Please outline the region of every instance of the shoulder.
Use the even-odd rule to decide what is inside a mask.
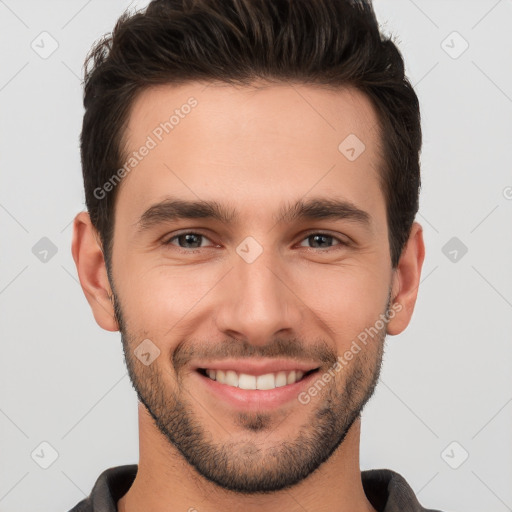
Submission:
[[[361,472],[362,483],[365,494],[372,505],[379,512],[443,512],[438,510],[424,508],[418,500],[413,490],[406,480],[401,474],[389,469],[373,469]]]
[[[137,472],[138,466],[134,464],[108,468],[102,472],[96,481],[90,495],[81,501],[67,512],[117,512],[117,501],[128,491],[134,480]]]

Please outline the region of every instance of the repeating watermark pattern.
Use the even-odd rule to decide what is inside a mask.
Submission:
[[[156,360],[160,354],[160,349],[149,339],[144,339],[134,350],[134,354],[144,365],[148,366],[152,364]]]
[[[457,441],[452,441],[441,453],[441,458],[453,469],[457,469],[468,459],[469,455],[468,451]]]
[[[42,441],[31,453],[31,457],[36,464],[43,469],[47,469],[58,459],[59,455],[56,449],[47,441]]]
[[[449,99],[460,92],[458,78],[463,77],[465,82],[470,86],[476,82],[481,94],[471,96],[476,106],[481,106],[483,112],[489,105],[489,100],[496,100],[495,118],[500,121],[501,110],[505,113],[512,102],[512,97],[497,61],[492,58],[500,53],[495,51],[495,45],[488,44],[487,53],[488,58],[484,60],[485,53],[474,54],[475,62],[468,58],[474,44],[470,35],[474,35],[480,50],[486,49],[481,43],[486,40],[495,43],[495,35],[507,33],[498,27],[505,18],[511,2],[502,2],[495,0],[485,8],[478,2],[466,5],[464,27],[470,26],[465,22],[473,18],[472,34],[466,27],[463,34],[451,30],[461,24],[459,19],[454,16],[451,20],[455,25],[449,26],[450,9],[438,10],[433,20],[427,1],[421,5],[415,0],[408,3],[410,9],[415,9],[423,14],[423,18],[418,15],[413,28],[420,31],[426,27],[432,31],[425,36],[426,47],[433,51],[423,52],[424,60],[419,59],[417,68],[418,74],[413,80],[414,88],[421,84],[423,97],[432,99],[432,104],[445,104],[437,99]],[[3,14],[10,22],[6,24],[8,40],[26,40],[23,44],[13,46],[11,53],[13,58],[12,63],[4,68],[4,75],[0,82],[0,90],[8,106],[11,94],[15,98],[16,88],[24,91],[27,86],[40,89],[45,86],[44,73],[65,83],[77,85],[81,78],[78,71],[78,62],[83,59],[83,48],[73,57],[73,49],[69,46],[70,41],[63,41],[67,33],[81,30],[81,13],[96,8],[94,3],[86,2],[69,12],[68,20],[63,20],[59,41],[49,32],[40,30],[42,26],[51,27],[53,22],[49,17],[45,22],[44,17],[54,15],[42,9],[36,15],[39,29],[29,19],[23,20],[16,11],[16,5],[2,2]],[[30,491],[33,484],[26,476],[41,469],[48,469],[45,475],[48,479],[53,478],[52,484],[60,488],[63,474],[72,484],[72,480],[59,466],[65,462],[60,456],[70,447],[62,442],[66,439],[73,443],[72,435],[76,433],[80,427],[85,428],[83,420],[98,412],[98,404],[111,399],[114,390],[128,381],[128,376],[125,372],[122,376],[114,378],[107,376],[103,386],[99,390],[91,386],[87,387],[88,396],[84,396],[82,407],[72,425],[60,438],[60,444],[51,444],[47,441],[39,442],[47,436],[37,430],[54,427],[54,424],[35,423],[32,427],[24,424],[22,429],[17,423],[16,412],[7,409],[11,406],[6,402],[0,410],[0,419],[13,431],[12,444],[17,443],[14,436],[18,436],[19,447],[24,451],[25,466],[21,468],[14,464],[8,483],[6,478],[0,497],[1,506],[15,508],[15,500],[22,502],[37,494]],[[431,463],[422,465],[422,471],[434,474],[418,491],[418,495],[439,474],[454,473],[460,481],[451,480],[452,489],[459,489],[462,497],[468,485],[475,485],[480,492],[484,509],[492,509],[498,499],[507,510],[512,508],[512,502],[506,484],[498,483],[491,484],[490,474],[484,475],[485,468],[481,466],[482,476],[478,474],[477,458],[469,456],[468,450],[473,453],[473,445],[464,446],[458,441],[451,441],[451,434],[446,438],[446,431],[463,422],[465,428],[473,416],[463,419],[463,408],[458,419],[458,423],[446,425],[445,430],[439,437],[443,439],[442,443],[434,449],[435,460],[430,458]],[[77,278],[62,265],[41,266],[41,263],[48,263],[59,251],[59,256],[65,253],[69,255],[69,240],[60,240],[51,235],[53,241],[46,237],[41,238],[33,247],[31,241],[25,253],[14,259],[14,265],[9,269],[9,275],[5,275],[0,290],[7,308],[17,287],[23,286],[24,279],[28,279],[30,272],[60,271],[60,267],[69,275],[62,279],[73,278],[75,285],[80,286]],[[101,199],[119,183],[122,178],[140,163],[187,114],[188,107],[184,106],[176,115],[161,123],[150,132],[145,142],[137,151],[130,155],[119,174],[103,188],[96,191],[96,198]],[[476,432],[472,439],[479,435],[480,448],[491,450],[496,436],[500,436],[507,441],[508,426],[504,420],[512,405],[512,398],[508,395],[499,398],[499,404],[490,410],[483,409],[477,419],[480,423],[474,426]],[[491,277],[491,272],[498,267],[494,260],[508,254],[507,246],[492,251],[493,260],[488,260],[489,268],[476,269],[472,264],[465,276],[469,282],[473,278],[483,280],[488,287],[488,298],[491,303],[493,297],[496,301],[494,305],[512,307],[510,294],[506,286],[504,273],[499,273]],[[453,237],[445,246],[443,250],[430,254],[432,269],[422,281],[430,277],[437,268],[445,266],[452,270],[451,263],[456,263],[466,256],[469,260],[472,256],[473,245],[464,240],[472,249],[468,255],[468,246],[457,237]],[[25,199],[33,200],[33,196],[21,196],[13,198],[10,194],[6,194],[0,206],[2,215],[22,237],[33,234],[28,218],[15,218],[22,210]],[[512,184],[507,176],[503,176],[509,168],[505,157],[499,164],[493,167],[493,172],[502,174],[502,185],[496,186],[492,180],[480,182],[485,191],[491,192],[505,203],[498,212],[504,214],[504,210],[510,206],[512,199]],[[360,138],[347,138],[337,147],[347,160],[352,161],[359,157],[366,149]],[[245,240],[240,246],[238,253],[248,263],[256,261],[260,254],[257,245],[251,245],[251,240]],[[158,357],[160,352],[151,340],[146,340],[153,344],[141,347],[138,353],[142,364],[150,364]],[[355,356],[360,350],[355,345],[353,350],[345,352],[327,374],[331,381],[335,375],[335,368],[341,371]],[[496,214],[491,217],[483,215],[494,205],[481,204],[477,201],[474,205],[476,215],[480,218],[490,218],[478,229],[491,229],[492,222],[498,222]],[[51,110],[53,102],[43,103],[41,107],[43,115],[48,108],[48,115],[61,115],[63,124],[69,122],[66,109]],[[435,222],[435,213],[432,219],[439,229],[434,228],[430,222],[426,222],[433,230],[432,237],[448,239],[454,232],[443,232],[443,226]],[[447,201],[443,204],[435,205],[439,214],[438,218],[454,213],[452,203]],[[483,147],[494,147],[495,138],[490,137],[491,129],[480,133]],[[58,60],[61,56],[60,44],[64,43],[71,53],[67,53],[70,63]],[[459,119],[451,118],[454,130],[465,130],[465,123]],[[7,253],[12,247],[24,247],[24,239],[5,244]],[[436,116],[427,117],[426,121],[429,126],[430,133],[436,133],[436,127],[433,123]],[[459,233],[467,232],[463,216],[458,216]],[[487,342],[493,344],[493,351],[504,344],[492,336]],[[455,288],[446,290],[438,283],[443,292],[454,294],[452,299],[460,299]],[[78,498],[87,495],[90,489],[80,489],[75,483]],[[426,456],[431,447],[422,443],[420,456]],[[503,323],[505,315],[496,315],[492,320],[495,324]],[[57,221],[62,226],[66,225],[62,232],[72,224],[67,218]],[[469,343],[478,343],[478,329],[474,329],[473,339],[468,339]],[[24,156],[17,151],[11,156],[7,147],[7,157],[19,159]],[[404,414],[415,414],[403,400]],[[48,290],[35,286],[34,292],[40,291],[42,297],[46,296]],[[432,151],[433,160],[439,152],[436,145],[435,152],[426,145],[425,152]],[[94,421],[100,424],[106,419],[96,415]],[[495,425],[498,430],[490,434],[488,425]],[[364,340],[365,335],[370,339],[373,331],[360,334]],[[422,208],[422,213],[431,218],[428,208]],[[47,422],[51,421],[61,415],[48,415]],[[496,237],[498,245],[508,237]],[[66,470],[71,469],[70,462],[73,458],[68,457]],[[4,318],[4,322],[9,327],[9,313]],[[444,85],[441,92],[437,86],[441,80]],[[463,176],[460,167],[452,171]],[[318,384],[318,388],[311,392],[318,394],[322,384]],[[57,231],[50,226],[46,232],[52,233]],[[100,443],[95,443],[96,449],[104,449]],[[197,512],[196,508],[190,507],[187,512]],[[82,444],[78,441],[74,445],[75,450]],[[19,406],[23,409],[23,400],[19,400]],[[71,498],[70,504],[76,503],[76,498]],[[228,271],[219,280],[216,285],[230,272]],[[481,223],[470,230],[470,235]],[[501,307],[496,307],[492,310],[502,311]],[[363,341],[357,340],[358,345],[363,346]],[[442,468],[444,464],[448,465],[452,469]],[[460,266],[454,270],[466,270]],[[32,239],[37,240],[41,235],[39,234]],[[434,415],[433,407],[428,413]],[[489,37],[484,38],[486,29]],[[31,429],[34,437],[28,435]],[[498,280],[504,278],[497,287]],[[452,471],[461,467],[462,471]],[[446,31],[439,27],[448,27]],[[322,112],[311,105],[320,114]],[[71,234],[68,228],[66,236]],[[399,397],[393,390],[393,396]],[[60,286],[57,279],[55,286]],[[12,500],[12,507],[7,501]],[[37,215],[42,216],[39,209]],[[30,444],[26,447],[26,439]],[[449,445],[441,451],[445,444]],[[187,104],[192,108],[196,105]],[[506,108],[500,109],[500,104]],[[437,168],[432,164],[431,169]],[[317,184],[313,183],[311,189]],[[445,66],[439,64],[445,62]],[[441,239],[441,245],[445,242]]]
[[[59,46],[58,42],[51,34],[46,31],[42,31],[31,43],[31,47],[36,54],[43,59],[47,59],[57,50]]]
[[[254,262],[261,255],[263,251],[263,247],[256,239],[251,236],[248,236],[237,246],[236,251],[239,255],[245,261],[250,264]]]
[[[162,122],[152,130],[151,134],[148,135],[144,143],[136,150],[132,152],[126,160],[123,166],[116,171],[102,186],[94,189],[93,194],[97,199],[104,199],[121,181],[124,177],[137,167],[139,163],[155,149],[165,136],[169,134],[199,103],[194,97],[190,97],[180,108],[175,109],[173,114],[166,121]]]
[[[453,60],[457,59],[469,48],[469,44],[467,40],[457,31],[452,31],[441,43],[441,47]]]
[[[32,248],[32,253],[43,263],[47,263],[57,254],[58,250],[57,246],[47,237],[42,237]]]
[[[465,255],[468,251],[468,247],[457,237],[452,237],[441,249],[443,254],[453,263],[458,263]]]
[[[345,156],[349,161],[353,162],[365,151],[366,147],[364,143],[356,135],[352,133],[347,136],[339,145],[338,148],[339,152]]]
[[[385,314],[380,314],[378,319],[372,327],[366,328],[358,334],[357,339],[352,340],[350,347],[342,355],[338,356],[337,361],[312,384],[307,390],[302,392],[297,396],[298,400],[301,404],[306,405],[310,403],[312,397],[316,396],[343,368],[347,366],[352,359],[361,351],[361,347],[357,341],[366,346],[370,338],[372,339],[384,329],[388,321],[394,318],[404,307],[399,302],[393,304],[391,308],[387,310]]]

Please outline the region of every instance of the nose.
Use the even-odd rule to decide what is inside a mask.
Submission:
[[[300,328],[305,306],[293,292],[283,269],[283,262],[276,256],[272,256],[271,251],[265,250],[254,262],[248,263],[242,258],[235,254],[233,261],[234,267],[228,275],[229,282],[224,283],[216,315],[217,328],[227,336],[237,339],[242,338],[252,345],[265,345],[271,343],[272,339],[277,335],[290,337],[298,334]]]

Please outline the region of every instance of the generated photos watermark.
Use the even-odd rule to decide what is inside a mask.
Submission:
[[[132,152],[127,159],[124,165],[120,168],[100,187],[95,188],[93,192],[94,197],[100,200],[105,198],[109,192],[113,190],[129,172],[133,170],[164,138],[168,134],[198,105],[198,101],[193,97],[189,97],[186,103],[175,109],[173,114],[166,120],[157,125],[147,137],[145,142],[140,146],[138,150]]]
[[[402,304],[398,303],[394,303],[391,308],[387,310],[386,314],[380,314],[378,319],[373,326],[364,329],[352,342],[350,348],[337,358],[337,361],[324,373],[306,390],[298,394],[297,400],[302,404],[306,405],[310,403],[312,397],[316,396],[320,390],[326,386],[335,376],[338,373],[361,351],[361,347],[357,341],[364,345],[366,345],[370,338],[373,339],[386,326],[388,321],[394,318],[396,314],[400,312],[403,308]]]

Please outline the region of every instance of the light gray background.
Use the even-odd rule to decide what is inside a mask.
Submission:
[[[512,287],[512,176],[509,151],[512,132],[512,1],[376,0],[375,7],[384,30],[396,33],[407,63],[408,74],[420,98],[423,118],[422,191],[419,219],[424,228],[427,251],[417,305],[410,327],[400,336],[388,337],[383,371],[377,392],[364,411],[361,445],[361,469],[389,467],[406,477],[424,506],[450,511],[501,512],[512,510],[512,348],[511,339]],[[0,72],[0,218],[2,233],[0,288],[2,352],[0,359],[0,512],[66,511],[89,493],[99,473],[110,466],[138,462],[136,399],[125,370],[119,333],[106,333],[97,326],[81,290],[70,251],[72,218],[84,207],[78,140],[83,115],[81,81],[83,60],[92,42],[110,30],[125,7],[145,7],[146,2],[83,0],[50,1],[0,0],[0,33],[2,53]],[[43,236],[51,240],[58,252],[43,263],[31,250]],[[44,59],[31,48],[32,40],[47,52],[52,44],[45,31],[59,43],[55,53]],[[469,251],[454,262],[453,247],[442,248],[455,236]],[[41,442],[48,442],[59,456],[47,470],[37,464],[50,462],[51,450]],[[470,455],[458,469],[451,468],[462,461],[465,451]],[[466,39],[470,47],[459,56]]]

